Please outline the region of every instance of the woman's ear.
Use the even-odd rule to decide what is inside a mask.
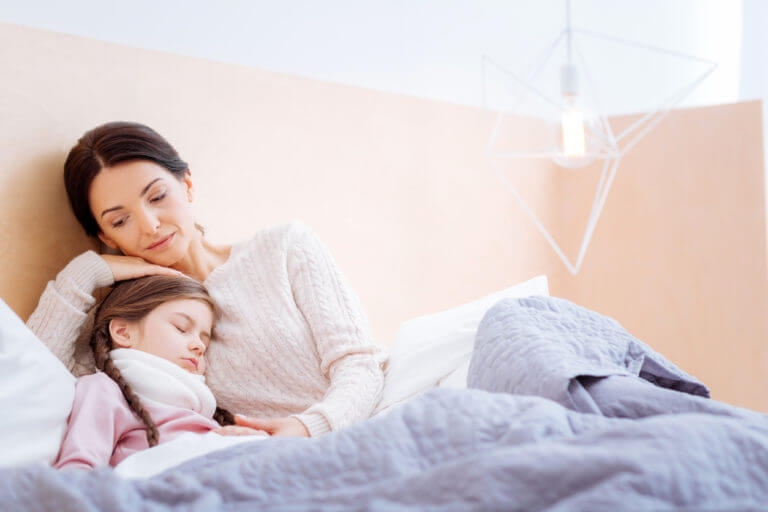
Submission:
[[[193,184],[191,180],[191,172],[188,168],[183,179],[186,189],[186,195],[189,202],[193,202],[194,196],[194,188]]]
[[[112,249],[118,250],[118,245],[111,239],[101,232],[99,232],[98,235],[99,239],[106,245]]]
[[[123,348],[133,348],[136,343],[136,340],[129,323],[125,320],[120,318],[115,318],[109,321],[109,333],[114,344]]]

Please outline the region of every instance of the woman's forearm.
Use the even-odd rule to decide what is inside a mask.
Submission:
[[[321,416],[327,420],[329,430],[336,431],[362,420],[369,418],[382,396],[384,381],[382,366],[387,357],[387,351],[382,348],[371,353],[351,354],[341,358],[331,366],[331,383],[322,402],[316,403],[302,413],[294,416],[305,424],[313,437],[323,433],[323,427],[312,428],[316,417]]]
[[[98,288],[113,284],[114,280],[109,267],[103,259],[93,251],[89,250],[72,259],[59,273],[54,280],[48,282],[39,300],[37,307],[27,320],[26,325],[65,365],[71,372],[75,373],[75,364],[73,346],[88,315],[88,312],[96,302],[93,293]]]

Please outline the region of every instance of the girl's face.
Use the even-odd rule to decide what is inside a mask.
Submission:
[[[207,366],[204,355],[210,341],[213,322],[213,312],[208,304],[199,299],[178,299],[165,302],[155,308],[139,322],[133,323],[117,318],[110,322],[110,334],[116,347],[131,348],[144,351],[167,360],[192,373],[203,375]]]
[[[137,256],[155,264],[170,266],[182,259],[187,253],[190,242],[197,233],[191,206],[193,188],[188,173],[182,182],[163,167],[151,161],[133,160],[102,169],[95,177],[89,190],[89,200],[90,208],[101,230],[98,236],[109,247],[120,250],[125,256]]]

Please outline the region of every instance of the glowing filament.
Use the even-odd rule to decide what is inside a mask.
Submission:
[[[583,113],[577,110],[571,110],[562,112],[563,155],[567,157],[580,156],[585,156],[585,137]]]

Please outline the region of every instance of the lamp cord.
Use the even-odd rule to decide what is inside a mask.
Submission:
[[[567,43],[567,61],[568,65],[572,65],[572,40],[571,17],[571,0],[566,0],[566,21]]]

